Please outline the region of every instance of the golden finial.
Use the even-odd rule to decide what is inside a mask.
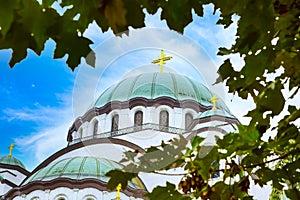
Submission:
[[[212,110],[217,110],[216,103],[216,102],[220,99],[215,96],[217,95],[213,95],[211,99],[209,100],[213,105]]]
[[[166,55],[162,49],[160,55],[158,59],[152,61],[152,64],[157,64],[157,62],[160,68],[160,72],[163,72],[164,70],[164,66],[165,62],[171,59],[173,57],[171,56],[166,56]]]
[[[120,200],[121,198],[120,193],[122,186],[120,182],[116,188],[117,190],[116,200]]]
[[[13,143],[8,147],[10,151],[9,152],[8,157],[11,158],[12,156],[12,151],[15,146]]]

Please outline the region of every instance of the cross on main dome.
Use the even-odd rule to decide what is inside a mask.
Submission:
[[[165,62],[171,59],[173,57],[171,56],[166,56],[166,55],[162,49],[160,55],[158,59],[152,61],[152,64],[156,64],[158,63],[160,68],[160,72],[163,72],[164,70],[164,66]]]

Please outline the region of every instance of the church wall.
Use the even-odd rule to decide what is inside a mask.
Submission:
[[[153,130],[142,130],[144,131],[139,131],[128,134],[123,135],[115,137],[117,138],[132,142],[133,143],[137,144],[144,149],[149,147],[152,146],[160,145],[163,139],[165,142],[176,137],[180,137],[176,134],[173,134],[159,131]]]
[[[102,132],[106,132],[106,128],[105,130],[106,126],[106,122],[107,114],[104,113],[104,114],[98,116],[99,122],[99,130],[100,132],[98,133]]]
[[[2,171],[1,176],[6,180],[10,181],[10,182],[15,184],[18,185],[26,178],[26,175],[25,175],[20,172],[16,170],[10,169],[0,168],[0,171]],[[0,195],[2,195],[9,191],[12,187],[10,186],[5,183],[0,183]],[[11,174],[7,172],[2,172],[6,170],[12,173],[12,174]],[[15,174],[17,176],[14,176]],[[13,173],[14,175],[12,175]]]
[[[120,110],[119,111],[119,129],[121,129],[133,126],[133,122],[130,117],[130,110],[128,109],[122,109]]]
[[[12,187],[9,186],[3,183],[1,183],[0,186],[0,196],[4,194],[9,191]]]
[[[11,181],[13,183],[17,184],[17,185],[21,183],[26,177],[27,176],[23,174],[16,170],[8,169],[0,168],[0,171],[5,171],[7,170],[14,174],[14,175],[11,174],[6,172],[2,173],[1,174],[2,177],[7,180]],[[15,175],[17,176],[14,176]]]

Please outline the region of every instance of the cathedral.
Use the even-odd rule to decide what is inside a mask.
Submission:
[[[146,148],[151,146],[160,145],[162,141],[167,141],[180,135],[188,139],[198,135],[205,138],[206,145],[214,145],[215,135],[220,137],[229,132],[237,132],[237,126],[239,122],[231,113],[223,101],[214,94],[203,84],[183,75],[177,73],[164,71],[164,64],[172,57],[166,56],[162,50],[161,55],[152,63],[160,65],[160,72],[151,72],[136,74],[127,77],[106,89],[87,110],[83,115],[76,118],[66,134],[67,146],[59,150],[41,163],[32,171],[28,171],[21,161],[14,157],[11,152],[14,145],[10,145],[10,154],[0,157],[0,199],[9,200],[102,200],[120,199],[124,200],[145,199],[144,194],[154,188],[156,183],[163,184],[161,180],[169,180],[168,177],[157,178],[153,175],[141,175],[130,182],[125,190],[118,188],[113,191],[107,189],[106,185],[109,179],[105,174],[112,169],[120,169],[124,166],[120,162],[125,151],[137,151],[144,154]]]

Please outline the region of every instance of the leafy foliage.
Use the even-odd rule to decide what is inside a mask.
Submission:
[[[147,194],[146,196],[150,198],[148,199],[153,199],[170,200],[190,200],[191,198],[187,196],[183,196],[182,194],[177,191],[175,185],[168,182],[165,184],[167,184],[166,187],[163,187],[159,186],[154,189],[153,192]]]
[[[208,155],[199,157],[198,153],[206,148],[200,146],[202,139],[196,136],[191,142],[191,147],[186,147],[186,143],[181,138],[167,145],[163,143],[160,147],[152,147],[148,149],[145,155],[138,155],[134,152],[126,152],[126,158],[130,164],[121,172],[112,172],[108,175],[112,176],[111,187],[115,185],[114,178],[124,172],[124,183],[141,172],[153,172],[183,165],[187,174],[183,176],[179,189],[186,195],[180,195],[172,184],[168,183],[166,187],[158,187],[148,194],[149,199],[171,199],[171,194],[178,199],[188,199],[194,197],[198,197],[214,199],[236,199],[240,198],[251,199],[248,192],[250,178],[262,186],[271,181],[275,192],[284,191],[285,195],[292,199],[300,199],[299,170],[299,158],[300,142],[299,125],[295,122],[299,119],[300,113],[299,108],[287,104],[288,100],[292,99],[299,93],[300,77],[299,65],[300,61],[300,0],[246,0],[242,3],[234,0],[223,1],[215,0],[181,0],[155,0],[120,0],[116,1],[100,0],[62,0],[60,4],[65,10],[61,15],[52,6],[55,0],[43,0],[40,4],[35,0],[0,0],[0,49],[13,49],[13,54],[9,65],[12,67],[26,57],[28,48],[40,55],[48,38],[54,40],[57,46],[53,58],[60,58],[68,54],[67,64],[73,69],[79,64],[82,57],[86,57],[91,50],[89,46],[92,42],[82,35],[90,23],[95,21],[104,32],[111,28],[115,34],[127,30],[129,26],[136,28],[144,26],[144,10],[151,14],[156,13],[158,9],[162,8],[161,19],[165,19],[170,28],[182,32],[187,25],[192,21],[192,11],[201,17],[203,13],[203,5],[213,3],[216,10],[220,10],[221,14],[218,24],[223,25],[226,29],[232,22],[233,15],[239,17],[235,44],[230,48],[219,48],[219,55],[239,54],[246,64],[238,71],[233,67],[230,59],[225,60],[219,69],[220,76],[216,82],[224,81],[229,88],[229,92],[234,93],[244,99],[251,97],[256,104],[256,108],[248,112],[247,116],[252,119],[248,126],[239,126],[239,134],[228,134],[213,147]],[[285,107],[289,114],[284,116],[275,127],[271,127],[270,120],[281,114]],[[212,176],[218,172],[222,174],[223,180],[213,184],[209,182]],[[276,133],[275,137],[271,138],[266,142],[261,139],[271,129]],[[92,65],[96,62],[93,52],[87,62]],[[278,69],[283,69],[281,73],[276,72],[274,80],[267,79],[268,75],[274,74]],[[167,160],[159,160],[158,153],[164,155]],[[237,162],[237,156],[241,158],[241,162]],[[288,93],[283,94],[283,87]]]

